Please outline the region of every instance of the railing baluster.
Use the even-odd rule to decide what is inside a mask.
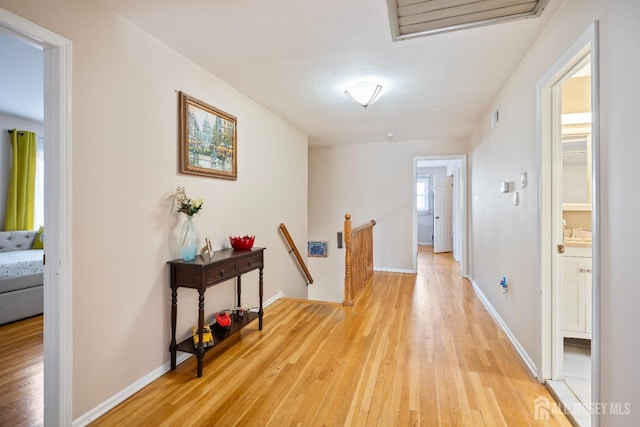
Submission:
[[[355,297],[366,285],[373,276],[373,227],[377,223],[373,220],[352,230],[351,214],[345,214],[344,231],[345,253],[345,298],[342,305],[349,306],[353,306]]]

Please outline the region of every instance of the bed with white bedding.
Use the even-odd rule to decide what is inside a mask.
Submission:
[[[29,250],[22,250],[6,252],[0,252],[0,279],[4,279],[19,276],[42,273],[43,267],[43,255],[44,251],[41,249],[33,249]]]
[[[0,232],[0,324],[11,322],[39,314],[43,312],[43,249],[32,249],[33,244],[37,231],[12,231],[10,232]]]

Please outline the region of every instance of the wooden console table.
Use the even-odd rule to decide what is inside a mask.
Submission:
[[[258,329],[262,331],[263,307],[263,284],[264,248],[253,248],[249,250],[238,251],[231,249],[226,249],[213,252],[211,259],[198,255],[195,260],[188,262],[179,259],[167,262],[170,266],[170,285],[172,293],[171,308],[171,325],[172,331],[170,348],[171,356],[171,371],[176,369],[176,351],[181,351],[197,355],[197,376],[201,378],[203,369],[203,360],[205,352],[217,346],[219,342],[238,331],[256,318],[260,319]],[[241,306],[241,275],[259,268],[259,308],[257,313],[247,311],[242,318],[238,320],[234,318],[229,330],[221,334],[215,333],[215,345],[204,349],[202,334],[205,316],[204,305],[206,289],[236,277],[237,306]],[[177,290],[180,287],[196,289],[199,294],[198,316],[199,344],[197,349],[194,345],[192,336],[176,344],[177,300]]]

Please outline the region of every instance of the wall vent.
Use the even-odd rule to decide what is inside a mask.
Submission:
[[[540,16],[549,0],[387,0],[391,27],[392,37],[394,41],[436,34],[514,20]]]

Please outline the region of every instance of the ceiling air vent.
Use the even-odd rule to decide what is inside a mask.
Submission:
[[[540,16],[549,0],[392,0],[388,0],[388,5],[392,35],[394,41],[487,25],[514,20]]]

